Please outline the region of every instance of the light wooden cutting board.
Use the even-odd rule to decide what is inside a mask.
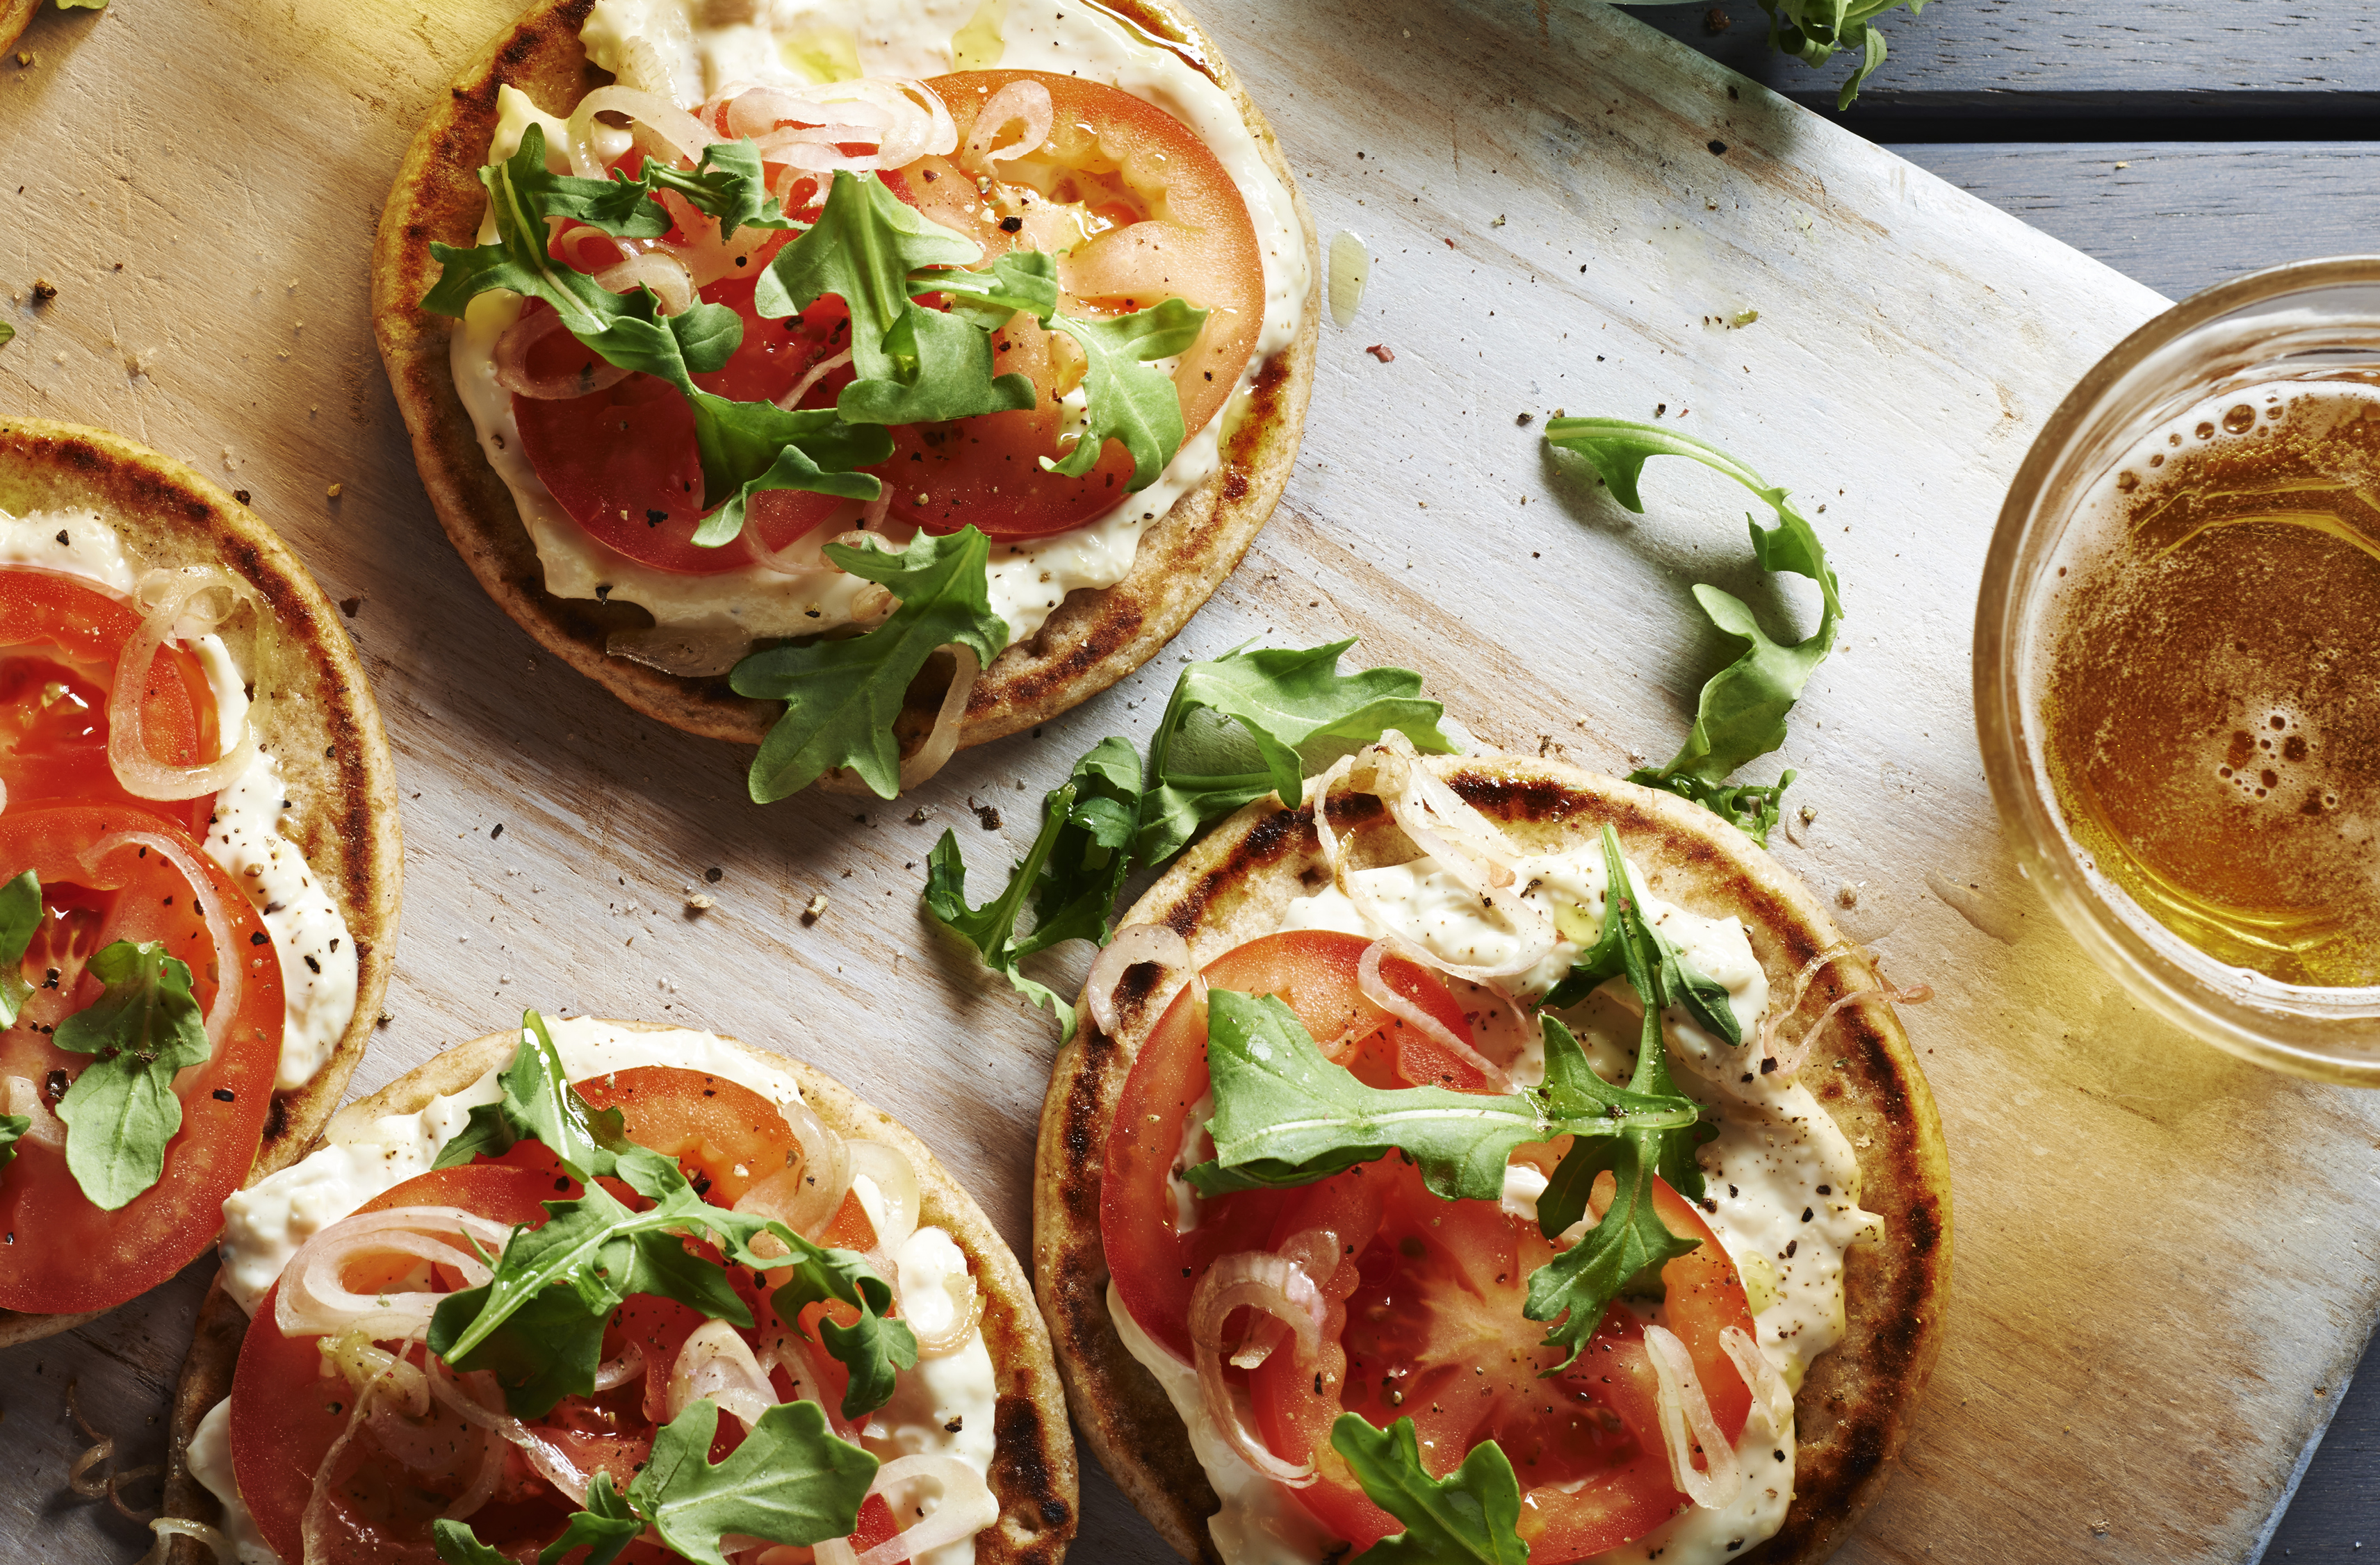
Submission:
[[[1810,594],[1763,588],[1749,567],[1740,493],[1674,463],[1652,469],[1649,516],[1626,516],[1516,418],[1555,410],[1664,419],[1726,445],[1816,507],[1850,605],[1844,640],[1793,718],[1794,802],[1818,811],[1780,852],[1937,1001],[1906,1016],[1941,1103],[1958,1184],[1951,1335],[1902,1467],[1846,1561],[2233,1561],[2252,1558],[2362,1348],[2374,1309],[2380,1099],[2263,1075],[2149,1020],[2087,964],[2010,867],[1972,736],[1968,649],[1974,586],[2005,482],[2042,419],[2089,362],[2162,304],[2152,293],[1598,5],[1577,0],[1227,0],[1204,15],[1278,127],[1323,233],[1359,232],[1377,259],[1356,324],[1326,330],[1304,462],[1257,550],[1173,651],[1361,635],[1364,658],[1409,664],[1483,737],[1613,770],[1673,748],[1717,646],[1686,591],[1716,578],[1786,625],[1810,624]],[[935,935],[917,907],[919,861],[950,825],[983,882],[1028,842],[1040,795],[1099,736],[1148,734],[1178,664],[1173,654],[1044,732],[972,752],[899,807],[806,797],[761,809],[743,797],[744,753],[645,722],[541,653],[484,599],[434,527],[366,329],[366,251],[388,181],[419,115],[511,12],[505,0],[120,0],[103,15],[45,13],[0,71],[0,289],[18,338],[0,353],[0,407],[115,427],[246,488],[352,614],[405,781],[407,913],[388,1021],[355,1085],[369,1091],[448,1042],[506,1024],[524,1005],[697,1023],[814,1059],[927,1134],[1023,1252],[1032,1138],[1052,1029]],[[76,1439],[61,1420],[65,1381],[146,1461],[206,1265],[67,1340],[0,1353],[0,1558],[102,1562],[138,1552],[134,1531],[58,1497]],[[1154,1536],[1094,1472],[1077,1559],[1163,1559]]]

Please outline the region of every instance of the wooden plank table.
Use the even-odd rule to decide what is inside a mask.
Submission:
[[[0,358],[0,402],[124,430],[247,487],[354,618],[407,784],[407,915],[391,1011],[358,1091],[529,1003],[708,1025],[814,1058],[929,1135],[1022,1249],[1026,1154],[1050,1037],[916,913],[918,864],[946,823],[987,878],[1028,839],[1039,795],[1095,737],[1148,732],[1180,656],[1360,632],[1370,658],[1410,664],[1485,738],[1617,769],[1673,746],[1713,644],[1695,631],[1686,584],[1714,578],[1791,621],[1742,560],[1736,495],[1657,467],[1648,518],[1622,516],[1514,419],[1553,408],[1672,418],[1824,503],[1853,616],[1783,756],[1820,819],[1784,854],[1909,976],[1933,978],[1944,1000],[1910,1021],[1946,1110],[1958,1186],[1957,1316],[1907,1463],[1845,1560],[2247,1559],[2355,1365],[2380,1288],[2371,1256],[2380,1102],[2255,1074],[2141,1018],[2012,880],[1973,756],[1965,657],[1973,580],[2001,488],[2040,419],[2090,359],[2160,302],[2256,259],[2359,247],[2374,213],[2348,145],[2232,145],[2227,127],[2338,137],[2380,100],[2380,36],[2349,0],[2247,12],[2203,0],[2079,6],[1947,4],[1889,22],[1895,55],[1847,123],[2135,274],[2131,282],[1585,0],[1308,0],[1294,18],[1241,0],[1202,10],[1280,129],[1321,229],[1365,233],[1377,259],[1365,315],[1325,343],[1301,471],[1251,558],[1164,660],[1031,739],[976,750],[899,809],[809,797],[762,811],[741,798],[741,756],[638,720],[540,654],[487,603],[434,533],[363,325],[365,245],[391,170],[423,106],[507,15],[507,0],[120,1],[104,16],[44,14],[0,76],[3,287],[20,336]],[[146,1461],[207,1266],[80,1332],[0,1356],[0,1559],[126,1560],[139,1534],[65,1497],[64,1384]],[[2365,1432],[2320,1459],[2279,1545],[2310,1559],[2352,1542],[2347,1502],[2380,1474]],[[1766,60],[1755,6],[1729,0],[1730,30],[1706,34],[1706,5],[1645,12],[1647,21],[1803,98],[1831,99],[1798,64]],[[1090,1474],[1080,1559],[1165,1559],[1138,1518]],[[36,274],[64,289],[42,312],[21,300]],[[832,899],[816,928],[794,918],[814,892]],[[2202,147],[2160,141],[2187,117]]]

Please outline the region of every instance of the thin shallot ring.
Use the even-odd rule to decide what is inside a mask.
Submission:
[[[812,366],[794,387],[777,400],[777,406],[789,410],[797,407],[802,398],[817,382],[834,370],[851,362],[854,350],[847,348],[841,352]]]
[[[1120,1021],[1115,1009],[1114,990],[1131,968],[1156,963],[1172,974],[1191,967],[1191,952],[1185,939],[1168,926],[1143,922],[1120,928],[1092,964],[1086,985],[1089,1011],[1101,1032],[1111,1038],[1120,1037]]]
[[[795,1146],[785,1168],[756,1182],[734,1205],[735,1211],[776,1219],[805,1238],[812,1237],[832,1219],[850,1186],[850,1159],[843,1139],[805,1104],[797,1101],[778,1105]],[[759,1243],[764,1246],[777,1242],[765,1236]]]
[[[823,528],[837,527],[858,518],[858,502],[846,502],[824,520],[779,549],[771,547],[760,536],[761,528],[749,519],[737,536],[753,562],[766,569],[786,576],[813,576],[834,569],[821,554],[807,560],[795,559],[792,552]],[[833,541],[842,541],[842,534]]]
[[[347,1423],[327,1450],[314,1473],[309,1496],[300,1518],[302,1559],[310,1559],[322,1557],[322,1544],[328,1526],[329,1478],[352,1440],[367,1427],[367,1411],[383,1379],[390,1376],[395,1365],[406,1362],[400,1350],[373,1380],[368,1382],[353,1395]],[[433,1380],[437,1373],[438,1361],[435,1354],[425,1355]]]
[[[163,801],[193,798],[225,788],[244,772],[257,753],[258,743],[253,715],[244,715],[239,738],[218,758],[193,767],[172,767],[157,761],[148,748],[142,703],[158,655],[168,639],[177,639],[176,627],[197,597],[210,591],[226,591],[235,601],[232,611],[213,618],[202,634],[229,619],[241,602],[249,603],[255,617],[252,672],[262,684],[265,612],[253,588],[214,566],[191,566],[171,571],[152,571],[135,588],[134,604],[143,612],[141,623],[119,656],[107,704],[109,764],[119,784],[140,798]]]
[[[1699,1380],[1692,1353],[1675,1334],[1656,1324],[1644,1328],[1644,1346],[1656,1373],[1659,1420],[1675,1486],[1699,1508],[1716,1510],[1731,1504],[1742,1490],[1742,1475],[1731,1443],[1723,1437]],[[1698,1470],[1692,1464],[1693,1446],[1699,1446],[1708,1466]]]
[[[692,115],[656,93],[613,85],[595,89],[579,102],[568,121],[568,144],[574,172],[588,177],[603,177],[603,164],[595,152],[592,138],[596,115],[608,112],[620,113],[642,125],[689,164],[698,161],[705,147],[721,139]]]
[[[776,1399],[773,1388],[749,1345],[727,1321],[713,1319],[696,1328],[684,1342],[670,1370],[665,1405],[671,1421],[680,1415],[694,1401],[708,1399],[751,1429]]]
[[[102,838],[81,852],[80,858],[87,870],[97,875],[104,860],[118,849],[131,845],[157,853],[185,880],[203,916],[214,951],[216,991],[203,1022],[212,1051],[219,1047],[231,1018],[237,1013],[246,977],[239,952],[233,943],[231,919],[213,880],[200,861],[173,838],[152,831],[117,831]]]
[[[1379,1008],[1402,1020],[1479,1072],[1488,1086],[1498,1094],[1510,1094],[1513,1086],[1508,1074],[1419,1005],[1389,985],[1379,968],[1384,952],[1391,950],[1402,958],[1411,962],[1417,948],[1399,936],[1391,935],[1372,942],[1365,951],[1357,965],[1359,992]]]
[[[844,1142],[854,1182],[864,1175],[877,1190],[885,1220],[877,1222],[878,1211],[869,1209],[870,1224],[876,1228],[878,1246],[888,1251],[897,1250],[917,1231],[922,1204],[921,1189],[914,1163],[897,1148],[880,1142],[857,1137]]]
[[[1054,121],[1054,108],[1047,87],[1038,81],[1024,78],[1005,84],[981,105],[973,131],[957,159],[960,167],[970,174],[988,173],[992,164],[1035,152],[1049,139]],[[1023,123],[1023,139],[995,148],[993,142],[998,132],[1018,120]]]
[[[950,647],[957,664],[931,730],[917,752],[900,762],[897,788],[904,791],[917,786],[939,772],[955,752],[968,698],[983,669],[975,649],[962,643]]]
[[[586,1505],[589,1479],[552,1444],[537,1436],[519,1421],[479,1400],[476,1388],[462,1387],[447,1376],[443,1363],[433,1353],[424,1356],[430,1394],[470,1423],[521,1449],[531,1466],[546,1482],[582,1509]]]
[[[1276,1455],[1247,1428],[1223,1377],[1221,1331],[1230,1316],[1245,1306],[1283,1321],[1298,1339],[1301,1366],[1311,1359],[1318,1348],[1326,1305],[1319,1288],[1302,1268],[1281,1256],[1257,1250],[1227,1255],[1211,1264],[1194,1290],[1188,1315],[1202,1404],[1232,1450],[1264,1476],[1292,1488],[1311,1486],[1318,1474],[1311,1464],[1291,1464]]]
[[[1760,1349],[1754,1335],[1740,1327],[1730,1326],[1721,1329],[1720,1343],[1753,1395],[1754,1406],[1765,1416],[1772,1436],[1782,1438],[1791,1433],[1794,1413],[1792,1394],[1779,1372]]]
[[[1819,972],[1832,963],[1863,949],[1845,940],[1839,940],[1826,946],[1801,965],[1795,974],[1791,997],[1781,1006],[1774,1006],[1760,1025],[1761,1051],[1764,1057],[1776,1058],[1776,1039],[1783,1025],[1798,1009],[1811,982]]]
[[[1878,973],[1879,988],[1852,990],[1840,997],[1827,1008],[1793,1048],[1777,1058],[1777,1074],[1787,1080],[1797,1074],[1820,1034],[1839,1011],[1862,1000],[1879,999],[1898,1004],[1924,1003],[1934,997],[1930,986],[1920,983],[1902,989],[1884,983]]]
[[[941,1493],[933,1511],[893,1536],[857,1556],[857,1565],[892,1565],[922,1557],[932,1550],[972,1537],[999,1519],[1000,1504],[979,1474],[955,1456],[920,1453],[898,1457],[880,1467],[869,1493],[881,1494],[894,1486],[927,1478],[938,1484]]]
[[[336,1334],[367,1323],[398,1322],[403,1313],[419,1312],[424,1326],[441,1295],[427,1293],[373,1294],[370,1304],[354,1303],[368,1296],[346,1291],[336,1271],[345,1261],[359,1256],[394,1253],[448,1266],[461,1273],[470,1287],[489,1280],[486,1265],[455,1239],[468,1239],[499,1252],[511,1233],[506,1226],[459,1207],[420,1207],[355,1214],[318,1231],[298,1249],[283,1271],[274,1311],[275,1325],[285,1336]],[[426,1302],[430,1310],[382,1303],[399,1299]],[[331,1268],[327,1287],[318,1287],[318,1268]],[[393,1340],[404,1333],[391,1330],[379,1340]]]
[[[594,1389],[599,1392],[613,1389],[643,1375],[646,1369],[646,1356],[640,1345],[632,1341],[625,1344],[618,1356],[599,1365],[593,1381]]]
[[[565,326],[560,313],[551,310],[525,311],[498,336],[492,354],[492,374],[498,384],[508,393],[536,400],[567,400],[603,390],[626,379],[633,370],[600,359],[570,374],[553,377],[533,377],[527,369],[528,354],[546,338]]]

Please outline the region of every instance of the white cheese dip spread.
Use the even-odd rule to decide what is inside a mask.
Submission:
[[[330,1059],[356,1013],[358,958],[340,912],[282,826],[290,810],[278,760],[261,748],[237,779],[218,793],[202,848],[252,903],[273,945],[284,984],[285,1022],[275,1090],[293,1090],[307,1085]],[[130,594],[142,569],[102,515],[90,511],[59,511],[13,517],[0,511],[0,565],[31,565],[80,576],[122,596]],[[249,706],[245,677],[221,637],[208,634],[189,643],[207,675],[218,710],[218,729],[224,754],[237,746]],[[0,626],[0,651],[7,647],[6,630]]]
[[[1696,1154],[1706,1177],[1706,1220],[1742,1275],[1761,1349],[1794,1388],[1812,1361],[1844,1333],[1843,1263],[1847,1246],[1877,1237],[1879,1220],[1858,1207],[1859,1172],[1852,1147],[1803,1085],[1742,1070],[1743,1050],[1709,1036],[1679,1007],[1665,1013],[1663,1032],[1681,1089],[1714,1111],[1718,1134]],[[1227,1565],[1319,1565],[1341,1547],[1285,1488],[1263,1477],[1230,1449],[1202,1404],[1196,1371],[1134,1324],[1111,1283],[1108,1305],[1126,1348],[1169,1394],[1223,1505],[1208,1527]],[[1377,927],[1335,885],[1289,904],[1283,928],[1335,929],[1369,939],[1397,933],[1454,964],[1498,966],[1523,950],[1522,935],[1429,858],[1351,874],[1388,927]],[[1716,1565],[1777,1533],[1791,1500],[1794,1430],[1770,1428],[1756,1401],[1734,1452],[1744,1481],[1736,1502],[1721,1510],[1692,1509],[1635,1541],[1597,1558],[1597,1565],[1659,1559],[1665,1565]],[[1518,994],[1543,994],[1567,972],[1601,928],[1607,873],[1600,843],[1521,860],[1515,871],[1524,897],[1549,915],[1562,936],[1543,962],[1512,982]],[[1738,919],[1700,916],[1650,894],[1633,863],[1629,871],[1639,905],[1694,967],[1723,985],[1744,1037],[1753,1037],[1768,1002],[1768,981]],[[1623,1082],[1633,1062],[1642,1006],[1623,978],[1615,978],[1565,1014],[1599,1075]],[[1505,1014],[1487,1025],[1486,1051],[1509,1057],[1515,1082],[1533,1086],[1543,1080],[1542,1045]],[[1546,1180],[1532,1167],[1515,1166],[1507,1171],[1504,1208],[1532,1221]],[[1184,1183],[1174,1192],[1177,1202],[1196,1200]]]
[[[387,1190],[431,1170],[443,1146],[466,1125],[471,1107],[502,1098],[496,1070],[414,1113],[363,1120],[351,1108],[332,1119],[323,1146],[299,1163],[225,1199],[221,1279],[227,1292],[251,1316],[291,1257],[309,1238]],[[996,1377],[979,1329],[955,1350],[900,1372],[892,1400],[869,1417],[860,1442],[885,1462],[905,1454],[948,1454],[988,1476],[995,1445]],[[629,1030],[594,1018],[547,1018],[546,1025],[573,1081],[651,1064],[673,1066],[726,1078],[783,1105],[802,1101],[795,1077],[763,1057],[704,1032]],[[223,1503],[244,1565],[279,1565],[238,1497],[226,1439],[227,1401],[209,1412],[188,1450],[191,1473]],[[943,1229],[921,1225],[894,1256],[905,1299],[915,1286],[926,1328],[947,1323],[923,1315],[942,1293],[940,1278],[965,1268],[965,1256]],[[975,1546],[970,1538],[929,1552],[917,1565],[972,1565]],[[875,1192],[863,1178],[854,1183],[865,1207]],[[930,1495],[917,1502],[930,1512]]]
[[[1158,105],[1189,127],[1222,164],[1246,204],[1261,253],[1266,292],[1265,318],[1255,350],[1224,409],[1187,439],[1155,483],[1088,522],[1044,538],[994,544],[988,576],[991,610],[1007,622],[1012,641],[1028,639],[1072,590],[1110,587],[1129,574],[1141,533],[1221,464],[1221,443],[1248,411],[1251,389],[1265,362],[1296,339],[1311,285],[1311,261],[1290,192],[1265,160],[1231,96],[1177,53],[1141,37],[1094,6],[1012,6],[989,29],[980,0],[918,0],[896,7],[854,0],[599,0],[580,33],[592,62],[618,74],[634,42],[650,46],[680,106],[691,107],[729,84],[803,84],[857,76],[922,79],[963,68],[1033,69],[1100,80]],[[525,457],[509,395],[495,381],[493,346],[523,307],[519,296],[497,290],[475,298],[450,339],[453,377],[488,461],[510,490],[542,564],[545,588],[558,597],[632,601],[684,639],[678,673],[722,673],[754,638],[817,634],[850,623],[859,582],[823,560],[824,528],[785,552],[785,563],[816,566],[792,574],[754,564],[710,576],[677,575],[635,562],[592,538],[561,508]],[[512,156],[529,123],[545,127],[550,167],[566,173],[565,125],[506,86],[490,159]],[[482,243],[494,238],[492,218],[481,227]]]

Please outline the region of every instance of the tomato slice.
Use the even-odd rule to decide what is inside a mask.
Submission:
[[[926,84],[946,101],[964,145],[983,103],[1007,83],[1029,78],[1050,91],[1055,127],[1049,152],[1000,164],[1002,178],[990,202],[949,158],[929,157],[883,176],[889,188],[939,222],[985,245],[984,265],[1011,249],[1035,247],[1058,257],[1062,310],[1076,315],[1121,315],[1178,296],[1214,313],[1174,372],[1186,432],[1196,433],[1224,406],[1261,334],[1265,295],[1261,255],[1247,209],[1227,171],[1191,130],[1160,108],[1118,89],[1048,72],[989,71],[938,77]],[[1039,395],[1036,408],[893,430],[894,456],[873,470],[892,487],[891,518],[942,534],[972,523],[996,540],[1031,539],[1079,526],[1125,500],[1132,462],[1112,442],[1091,472],[1074,479],[1042,471],[1039,458],[1058,456],[1062,396],[1080,378],[1080,356],[1069,341],[1021,318],[994,336],[998,370],[1032,377]],[[690,412],[673,388],[639,373],[605,391],[568,399],[512,399],[525,455],[562,508],[597,540],[637,562],[674,574],[712,575],[752,564],[747,546],[696,547],[702,488]],[[753,276],[786,240],[770,240],[751,254],[752,270],[708,285],[699,295],[741,315],[745,334],[730,364],[696,383],[737,400],[777,399],[848,346],[848,314],[832,296],[791,320],[762,320],[752,308]],[[847,509],[832,497],[771,491],[753,503],[750,524],[769,548],[781,551]],[[557,332],[531,349],[528,367],[538,375],[565,375],[590,362],[588,349]],[[853,374],[846,366],[820,377],[800,404],[828,407]]]
[[[382,1449],[372,1433],[358,1438],[334,1471],[331,1526],[319,1554],[303,1555],[304,1514],[317,1471],[348,1425],[347,1382],[320,1374],[319,1337],[285,1338],[271,1325],[275,1294],[268,1292],[244,1341],[232,1391],[231,1437],[237,1479],[265,1538],[285,1559],[315,1559],[331,1565],[434,1565],[430,1525],[471,1482],[480,1450],[477,1438],[433,1418],[411,1429],[404,1452]],[[621,1109],[630,1138],[675,1158],[712,1202],[728,1205],[759,1174],[783,1167],[793,1138],[776,1107],[759,1094],[722,1078],[674,1067],[637,1067],[576,1084],[592,1107]],[[638,1348],[649,1373],[590,1398],[565,1397],[536,1427],[583,1472],[605,1471],[624,1492],[649,1456],[655,1426],[666,1418],[668,1369],[702,1316],[673,1299],[632,1296],[606,1325],[606,1358]],[[360,1207],[368,1212],[418,1205],[459,1207],[506,1224],[541,1225],[545,1201],[573,1199],[580,1190],[544,1146],[525,1141],[500,1159],[437,1171],[404,1183]],[[513,1454],[494,1498],[468,1518],[482,1543],[523,1559],[556,1537],[573,1508]],[[850,1196],[820,1239],[831,1245],[865,1249],[876,1242],[859,1203]],[[782,1331],[763,1284],[738,1268],[730,1280],[754,1313],[756,1343]],[[852,1543],[862,1552],[901,1530],[890,1509],[877,1498],[864,1506]],[[832,1409],[843,1394],[841,1365],[817,1352],[824,1396]],[[621,1557],[636,1565],[657,1565],[674,1557],[640,1540]],[[739,1425],[726,1418],[711,1454],[718,1461],[740,1442]],[[781,1370],[776,1389],[789,1400],[796,1390]],[[368,1289],[373,1280],[351,1272],[348,1286]],[[614,1183],[613,1194],[635,1204],[639,1199]]]
[[[1251,1191],[1198,1202],[1194,1227],[1177,1229],[1171,1176],[1183,1155],[1185,1122],[1208,1088],[1204,1014],[1184,988],[1145,1042],[1121,1094],[1106,1153],[1102,1196],[1102,1237],[1111,1275],[1135,1323],[1184,1363],[1192,1357],[1187,1313],[1196,1278],[1221,1254],[1268,1246],[1278,1213],[1293,1192]],[[1369,942],[1355,935],[1317,930],[1281,933],[1255,940],[1223,954],[1204,970],[1209,986],[1241,992],[1279,994],[1319,1041],[1355,1040],[1352,1069],[1376,1085],[1483,1085],[1476,1070],[1362,996],[1356,969]],[[1468,1043],[1472,1028],[1462,1008],[1432,973],[1393,956],[1382,962],[1382,975],[1395,991],[1415,1001]]]
[[[212,798],[164,804],[135,798],[117,782],[107,758],[107,706],[121,655],[141,623],[141,615],[115,593],[84,578],[33,566],[0,565],[0,786],[17,807],[37,798],[68,798],[132,805],[147,812],[173,814],[185,828],[202,837]],[[166,764],[190,767],[213,758],[220,747],[216,707],[199,659],[182,648],[169,647],[152,662],[141,702],[145,734],[152,754]]]
[[[1640,1318],[1623,1304],[1614,1304],[1575,1364],[1557,1377],[1540,1377],[1564,1356],[1542,1343],[1546,1327],[1523,1316],[1529,1275],[1555,1255],[1534,1225],[1487,1201],[1447,1202],[1427,1192],[1415,1169],[1389,1158],[1301,1190],[1276,1218],[1271,1248],[1309,1229],[1327,1228],[1354,1251],[1338,1280],[1354,1291],[1330,1316],[1318,1363],[1279,1353],[1249,1377],[1256,1422],[1269,1447],[1288,1461],[1314,1462],[1318,1482],[1293,1493],[1305,1510],[1358,1549],[1403,1528],[1369,1499],[1330,1442],[1330,1425],[1349,1411],[1383,1428],[1400,1417],[1414,1418],[1426,1467],[1443,1477],[1479,1442],[1495,1438],[1512,1462],[1524,1493],[1522,1530],[1533,1561],[1552,1565],[1590,1557],[1640,1537],[1690,1503],[1673,1486]],[[1659,1184],[1655,1207],[1666,1225],[1701,1246],[1665,1266],[1661,1321],[1688,1345],[1715,1418],[1731,1443],[1747,1419],[1751,1394],[1718,1341],[1725,1327],[1754,1328],[1734,1267],[1692,1205]]]
[[[49,1039],[59,1022],[94,1003],[104,988],[84,971],[89,956],[114,940],[156,941],[190,967],[201,1012],[214,1001],[222,961],[242,962],[238,1003],[212,1057],[178,1085],[184,1124],[168,1146],[160,1183],[112,1213],[85,1198],[59,1150],[24,1139],[0,1177],[0,1308],[67,1314],[111,1307],[164,1280],[207,1249],[221,1227],[221,1202],[241,1183],[253,1164],[270,1105],[284,1020],[282,980],[276,956],[254,907],[181,826],[161,816],[121,804],[15,804],[0,816],[0,879],[32,869],[42,881],[45,915],[21,966],[36,991],[0,1039],[0,1074],[30,1080],[51,1110],[93,1057],[56,1048]],[[171,837],[204,871],[231,927],[232,952],[217,952],[190,886],[163,855],[130,844],[116,848],[94,867],[84,865],[83,854],[112,832],[130,830]]]

